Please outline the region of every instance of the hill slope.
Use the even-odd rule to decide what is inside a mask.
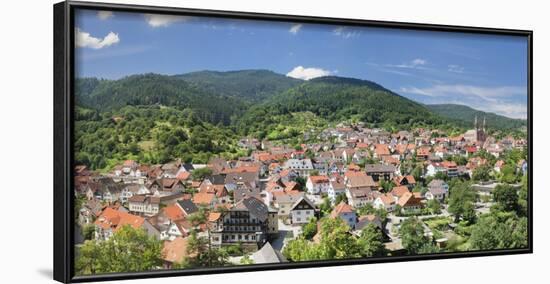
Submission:
[[[225,124],[229,124],[233,115],[239,115],[248,107],[248,103],[238,98],[225,95],[217,95],[199,88],[183,80],[170,76],[154,74],[131,75],[118,80],[99,80],[92,78],[77,79],[76,101],[78,105],[103,111],[108,110],[115,110],[128,105],[136,106],[143,105],[158,105],[189,109],[202,120],[214,123],[221,122]]]
[[[302,83],[303,81],[270,71],[266,70],[242,70],[238,71],[229,71],[225,72],[209,71],[202,71],[173,76],[176,78],[181,79],[200,89],[210,93],[247,99],[255,102],[260,101]]]
[[[328,121],[339,122],[345,120],[352,120],[363,121],[375,125],[390,128],[398,127],[406,129],[415,126],[430,125],[439,125],[447,122],[446,120],[428,110],[425,106],[398,95],[373,82],[368,81],[330,76],[310,80],[272,97],[261,104],[251,107],[237,123],[237,128],[244,134],[256,134],[261,137],[277,129],[279,119],[274,121],[273,117],[288,116],[297,112],[310,112]]]
[[[465,127],[472,127],[476,116],[481,123],[485,117],[486,119],[486,124],[488,128],[497,129],[516,129],[528,126],[527,125],[527,121],[520,119],[514,119],[492,113],[480,111],[467,106],[454,104],[434,104],[432,105],[426,105],[427,108],[440,115],[453,120]]]

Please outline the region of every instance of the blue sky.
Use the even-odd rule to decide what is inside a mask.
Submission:
[[[527,39],[520,37],[482,35],[356,27],[283,22],[271,22],[122,13],[101,12],[89,10],[79,10],[75,16],[76,50],[76,77],[94,77],[116,79],[129,75],[143,73],[178,74],[203,70],[223,71],[249,69],[266,69],[304,80],[327,75],[359,78],[374,81],[399,94],[422,103],[457,103],[515,118],[527,118]]]

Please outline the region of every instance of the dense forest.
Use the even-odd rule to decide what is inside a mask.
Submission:
[[[343,121],[355,122],[362,121],[373,127],[382,127],[392,131],[417,127],[435,127],[455,133],[469,127],[454,117],[446,118],[423,105],[400,96],[373,82],[341,77],[325,77],[304,81],[291,78],[265,70],[245,70],[226,72],[204,71],[172,76],[153,74],[132,75],[118,80],[109,80],[93,78],[80,78],[76,80],[75,94],[76,100],[75,119],[75,162],[85,164],[94,169],[108,169],[122,160],[130,158],[147,163],[162,163],[176,158],[195,163],[205,163],[213,154],[230,158],[246,155],[246,151],[237,146],[238,139],[245,136],[284,142],[293,146],[315,138],[317,133],[327,127]],[[503,117],[488,117],[488,123],[508,119]]]
[[[239,71],[230,71],[226,72],[206,71],[193,72],[174,76],[187,82],[202,90],[212,93],[235,97],[258,102],[277,94],[302,83],[302,80],[292,78],[266,70],[243,70]]]
[[[471,126],[477,115],[480,125],[484,117],[486,119],[487,127],[490,129],[495,129],[508,130],[519,129],[527,126],[527,121],[522,119],[514,119],[491,113],[476,110],[467,106],[454,104],[434,104],[425,106],[430,110],[442,116],[455,121],[455,123],[465,126]]]
[[[75,162],[88,165],[93,169],[110,168],[122,160],[131,158],[146,163],[163,163],[176,158],[195,163],[204,163],[213,155],[221,155],[228,158],[232,158],[246,154],[236,146],[237,137],[231,129],[220,124],[216,125],[203,121],[194,111],[187,109],[181,110],[174,108],[155,105],[151,106],[127,106],[114,111],[101,111],[79,107],[76,108],[75,142]]]
[[[247,102],[230,96],[214,94],[198,88],[183,80],[174,77],[155,74],[145,74],[143,75],[132,75],[119,80],[100,80],[89,78],[77,80],[76,92],[77,105],[100,110],[116,110],[128,105],[138,106],[143,105],[149,106],[153,105],[168,106],[180,109],[192,109],[202,120],[217,123],[229,124],[232,116],[239,116],[244,110]],[[82,90],[78,89],[82,86]]]
[[[274,118],[281,116],[288,116],[293,113],[300,112],[310,112],[323,119],[334,122],[349,121],[361,121],[377,127],[384,127],[390,130],[398,129],[408,129],[419,126],[444,126],[448,122],[440,116],[431,112],[422,105],[407,99],[369,81],[335,77],[324,77],[313,79],[274,96],[261,104],[251,107],[237,123],[238,130],[243,134],[252,134],[261,138],[275,130],[279,125]],[[447,127],[453,127],[449,123]]]

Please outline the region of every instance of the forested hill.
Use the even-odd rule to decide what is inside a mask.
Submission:
[[[253,106],[238,122],[238,129],[246,134],[263,133],[272,131],[278,126],[273,123],[273,117],[283,116],[298,112],[309,112],[323,119],[336,122],[353,120],[366,122],[378,126],[389,128],[399,128],[408,129],[415,126],[432,125],[436,126],[445,124],[446,120],[428,110],[425,106],[398,95],[373,82],[354,79],[335,77],[323,77],[308,81],[270,98],[262,104]]]
[[[526,120],[510,118],[492,113],[480,111],[467,106],[455,104],[434,104],[430,105],[426,105],[428,109],[440,115],[455,121],[462,126],[468,127],[472,127],[475,118],[477,115],[480,125],[485,117],[486,119],[486,124],[488,128],[495,129],[502,129],[504,130],[517,129],[528,126]]]
[[[137,106],[143,105],[148,106],[153,105],[168,106],[183,109],[190,109],[202,120],[214,123],[230,124],[231,116],[239,116],[246,110],[248,103],[240,99],[226,95],[209,92],[197,87],[186,81],[175,77],[155,74],[131,75],[118,80],[100,80],[93,78],[78,79],[76,83],[76,95],[77,105],[103,111],[112,111],[128,105]]]
[[[77,78],[75,92],[76,100],[75,149],[77,162],[88,165],[93,169],[108,169],[126,159],[132,159],[151,164],[161,163],[178,158],[195,163],[206,163],[211,156],[221,156],[232,159],[246,155],[245,150],[238,146],[238,139],[246,135],[294,146],[313,141],[322,130],[342,122],[365,122],[370,127],[382,127],[391,131],[408,130],[418,127],[438,128],[449,133],[460,133],[471,126],[475,110],[454,106],[447,110],[442,107],[423,105],[396,94],[371,81],[330,76],[305,81],[294,79],[266,70],[246,70],[231,72],[217,72],[205,71],[173,76],[154,74],[133,75],[117,80],[107,80],[92,78]],[[525,123],[486,113],[488,125],[511,127]]]
[[[285,76],[268,70],[242,70],[240,71],[229,71],[225,72],[211,71],[203,71],[195,72],[179,75],[175,75],[174,77],[188,82],[199,89],[212,93],[242,98],[256,102],[260,101],[302,83],[303,81]]]

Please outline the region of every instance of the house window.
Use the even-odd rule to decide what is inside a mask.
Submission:
[[[297,218],[297,222],[301,222],[301,218]]]

